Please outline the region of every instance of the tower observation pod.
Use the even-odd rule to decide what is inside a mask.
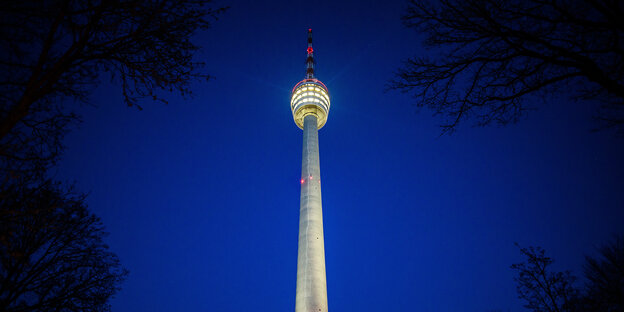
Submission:
[[[319,155],[318,130],[325,125],[330,107],[329,93],[327,87],[320,81],[314,77],[314,60],[312,44],[312,30],[309,28],[305,78],[295,85],[291,94],[291,108],[296,125],[303,130],[303,143],[300,206],[296,295],[296,312],[328,312],[325,260],[322,209]]]
[[[312,44],[312,32],[309,28],[308,35],[308,43],[306,63],[306,78],[295,85],[291,94],[291,108],[295,122],[299,128],[304,129],[304,118],[309,115],[316,117],[318,129],[322,128],[326,122],[330,106],[329,93],[327,87],[319,80],[314,77],[314,58]]]

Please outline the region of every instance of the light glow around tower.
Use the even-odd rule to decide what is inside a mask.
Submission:
[[[295,122],[299,128],[303,129],[303,121],[305,116],[310,115],[315,115],[317,118],[318,129],[322,128],[326,122],[330,107],[329,93],[326,86],[317,79],[312,78],[310,79],[305,79],[298,83],[293,89],[290,103],[293,116]]]

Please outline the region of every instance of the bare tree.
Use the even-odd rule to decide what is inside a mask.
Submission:
[[[551,258],[545,256],[545,252],[542,248],[536,247],[530,247],[526,248],[520,248],[521,253],[526,257],[526,262],[514,264],[510,267],[518,272],[515,278],[517,290],[520,299],[525,300],[525,307],[535,312],[554,312],[575,311],[576,306],[575,303],[578,298],[578,291],[573,285],[575,278],[569,271],[561,272],[553,272],[549,266],[554,262]]]
[[[584,268],[586,280],[586,293],[584,302],[586,311],[598,311],[603,312],[624,311],[624,236],[616,236],[611,241],[600,248],[598,257],[593,257],[587,256]]]
[[[412,0],[403,19],[406,26],[417,30],[425,36],[424,42],[429,54],[409,59],[390,84],[390,88],[412,93],[420,106],[427,106],[447,118],[442,131],[453,131],[460,122],[468,118],[475,118],[477,125],[486,125],[495,122],[503,125],[518,120],[528,109],[526,98],[532,95],[552,93],[582,101],[591,101],[600,104],[595,117],[608,125],[621,129],[624,122],[624,7],[619,0],[442,0],[438,1]]]
[[[44,1],[23,0],[4,2],[0,7],[0,155],[5,161],[25,161],[38,160],[44,163],[55,160],[61,148],[59,138],[77,118],[63,103],[67,101],[87,101],[89,93],[105,75],[120,83],[126,105],[139,107],[138,100],[147,96],[150,100],[166,102],[160,92],[178,92],[183,95],[191,94],[190,82],[210,77],[201,71],[203,63],[192,59],[199,46],[190,39],[199,30],[210,28],[212,22],[225,8],[210,8],[210,0],[156,0],[152,1],[134,0],[56,0]]]
[[[8,312],[29,311],[110,311],[109,300],[119,290],[119,285],[127,273],[121,266],[117,257],[108,250],[102,239],[105,234],[99,218],[87,211],[83,195],[75,194],[70,190],[50,181],[31,180],[17,177],[2,183],[0,191],[0,310]]]

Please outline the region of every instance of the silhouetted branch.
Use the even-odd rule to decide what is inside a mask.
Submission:
[[[586,310],[597,311],[624,311],[624,236],[616,236],[611,241],[604,245],[599,250],[599,257],[586,257],[584,270],[587,281],[586,286],[587,291],[585,303]]]
[[[479,0],[456,0],[424,1],[412,0],[403,19],[406,26],[415,29],[426,36],[424,44],[432,49],[433,57],[422,56],[410,59],[397,71],[395,80],[390,82],[390,88],[412,93],[420,106],[426,106],[447,117],[447,123],[442,126],[444,131],[453,131],[462,120],[475,116],[478,125],[486,125],[494,121],[502,125],[517,121],[527,110],[524,100],[529,95],[557,92],[576,99],[593,100],[609,108],[598,113],[621,112],[599,116],[616,125],[624,124],[621,113],[624,109],[624,24],[620,19],[624,12],[623,6],[618,1],[562,1],[540,0],[519,1]]]
[[[551,258],[545,256],[544,249],[537,247],[529,247],[527,248],[520,248],[521,253],[526,257],[526,262],[511,265],[511,268],[517,271],[516,285],[519,298],[526,302],[525,307],[535,312],[540,312],[544,311],[553,312],[574,311],[574,302],[578,297],[578,292],[573,286],[575,279],[569,271],[561,272],[552,272],[549,267],[553,262]]]
[[[119,285],[127,273],[121,266],[116,256],[110,252],[102,240],[105,235],[100,219],[88,212],[84,203],[84,196],[63,188],[59,183],[41,180],[37,177],[25,177],[21,176],[1,185],[0,192],[0,310],[8,312],[27,311],[109,311],[108,300],[119,290]]]
[[[151,100],[166,102],[159,91],[177,92],[183,95],[191,94],[190,85],[194,79],[208,79],[209,75],[202,72],[203,62],[194,60],[193,56],[199,47],[190,40],[198,30],[208,29],[224,8],[210,8],[210,1],[197,0],[157,1],[124,0],[104,1],[87,1],[69,0],[39,1],[8,1],[0,7],[0,45],[2,49],[0,57],[0,156],[9,159],[29,159],[37,156],[44,164],[56,158],[59,148],[58,134],[63,133],[76,117],[62,102],[67,100],[85,102],[89,93],[98,83],[102,75],[108,75],[120,83],[126,105],[140,107],[138,100],[147,96]]]

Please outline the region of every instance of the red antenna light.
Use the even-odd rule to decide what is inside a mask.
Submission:
[[[304,179],[301,179],[301,184],[305,183],[304,182]]]
[[[312,30],[313,29],[309,28],[309,32],[312,32]]]
[[[313,48],[312,47],[308,47],[307,49],[307,53],[309,54],[313,53]]]

